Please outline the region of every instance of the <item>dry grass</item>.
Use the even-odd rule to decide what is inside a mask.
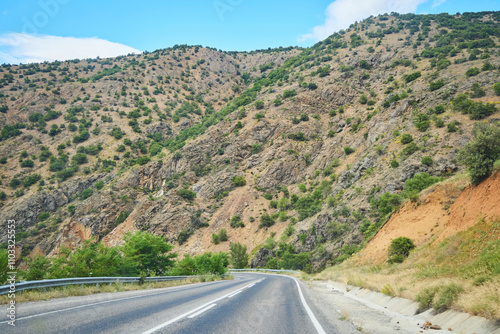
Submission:
[[[137,284],[118,284],[114,283],[110,285],[106,284],[100,284],[98,288],[94,285],[81,287],[80,285],[73,285],[65,287],[48,288],[44,293],[41,289],[23,291],[22,293],[17,292],[15,298],[17,303],[23,302],[49,300],[51,299],[78,296],[82,296],[103,293],[110,293],[128,291],[155,289],[171,287],[202,282],[224,280],[229,280],[234,278],[230,275],[222,278],[219,276],[208,276],[176,281],[150,282],[141,285]],[[0,305],[7,304],[10,300],[7,295],[2,295],[0,298]]]
[[[361,265],[351,259],[337,266],[329,268],[318,274],[315,278],[320,279],[328,279],[380,292],[389,290],[393,295],[414,300],[420,292],[429,287],[443,287],[455,284],[464,289],[451,304],[450,308],[492,319],[500,320],[500,220],[489,222],[482,220],[472,228],[446,239],[440,243],[431,243],[422,246],[412,253],[408,259],[401,264]]]

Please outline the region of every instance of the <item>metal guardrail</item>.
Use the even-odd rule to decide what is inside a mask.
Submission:
[[[13,287],[9,284],[0,286],[0,295],[4,295],[12,292],[11,287],[17,292],[34,289],[44,289],[52,287],[58,287],[70,285],[81,285],[81,286],[93,284],[97,286],[100,284],[110,284],[117,283],[121,284],[126,283],[137,283],[141,282],[141,277],[80,277],[78,278],[70,278],[56,279],[40,280],[20,282],[16,282]],[[196,276],[169,276],[147,277],[143,281],[150,282],[167,281],[182,280],[201,277],[206,275],[200,275]],[[298,271],[288,270],[266,269],[246,268],[248,269],[229,269],[228,272],[242,272],[255,271],[266,272],[299,273]]]
[[[286,270],[268,269],[263,269],[251,268],[248,268],[244,269],[228,269],[228,271],[233,272],[238,272],[253,271],[272,272],[278,272],[295,273],[299,273],[301,272],[290,270]]]
[[[14,286],[16,292],[33,289],[43,289],[51,287],[57,287],[71,285],[84,285],[95,284],[97,287],[99,284],[128,283],[139,283],[142,279],[139,277],[80,277],[78,278],[72,278],[54,279],[30,281],[20,282],[16,282]],[[206,275],[202,275],[198,276],[169,276],[147,277],[143,280],[147,282],[149,281],[153,282],[164,281],[183,280],[191,278],[198,278]],[[0,295],[11,293],[11,284],[8,284],[0,286]]]

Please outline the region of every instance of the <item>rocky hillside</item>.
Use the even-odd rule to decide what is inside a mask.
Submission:
[[[76,248],[82,241],[93,237],[109,245],[119,244],[125,231],[144,230],[167,237],[179,253],[197,254],[207,251],[228,250],[230,242],[242,242],[252,253],[252,265],[317,270],[345,259],[370,239],[405,200],[414,200],[422,189],[464,170],[455,155],[471,138],[471,130],[476,122],[498,123],[499,79],[500,56],[500,12],[454,15],[384,15],[367,19],[307,49],[286,48],[242,53],[230,53],[199,47],[178,46],[137,56],[0,67],[0,121],[1,221],[17,220],[20,255],[57,254],[61,247]]]

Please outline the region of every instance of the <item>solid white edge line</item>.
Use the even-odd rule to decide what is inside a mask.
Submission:
[[[289,277],[294,280],[297,285],[297,286],[302,303],[312,322],[314,326],[319,334],[326,334],[326,333],[317,319],[314,315],[312,311],[309,307],[304,297],[297,279],[293,277]]]
[[[278,274],[260,273],[253,273],[253,272],[250,274],[259,274],[264,275],[279,276],[286,277],[294,280],[297,286],[299,293],[300,298],[303,305],[307,313],[315,328],[319,334],[326,334],[326,333],[312,311],[309,307],[304,297],[299,284],[299,281],[294,277],[283,275]]]
[[[183,285],[179,286],[163,288],[162,287],[162,291],[154,293],[128,297],[119,299],[114,299],[106,301],[89,304],[81,305],[73,307],[41,313],[23,317],[15,319],[18,321],[32,318],[62,312],[68,311],[81,308],[97,306],[98,305],[115,302],[120,301],[140,298],[154,296],[162,294],[167,290],[172,290],[185,288],[188,285]],[[189,284],[190,288],[191,287],[204,284],[202,283]],[[0,323],[1,324],[6,323],[10,321],[4,321]],[[83,296],[75,296],[78,297],[85,297]],[[139,289],[134,291],[140,291]]]
[[[203,313],[216,306],[218,304],[213,304],[211,305],[210,305],[203,309],[187,317],[189,319],[191,319]]]
[[[235,291],[233,291],[223,296],[204,304],[192,310],[178,316],[172,319],[153,328],[142,333],[140,334],[150,334],[155,332],[156,331],[182,319],[183,318],[188,316],[195,312],[196,312],[218,301],[228,297],[230,295],[243,290],[252,284],[253,283],[251,283]]]

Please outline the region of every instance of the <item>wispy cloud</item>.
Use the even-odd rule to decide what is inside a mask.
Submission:
[[[350,24],[368,17],[371,15],[376,15],[393,12],[404,13],[415,12],[418,6],[429,0],[360,0],[356,1],[350,0],[336,0],[329,5],[325,13],[326,19],[324,24],[314,27],[310,33],[303,34],[299,38],[300,42],[311,40],[319,41],[324,39],[339,30],[348,28]],[[437,1],[444,1],[442,0],[434,0]]]
[[[5,63],[11,63],[11,64],[40,62],[47,61],[94,58],[99,57],[103,58],[129,54],[130,53],[141,53],[141,51],[125,45],[108,41],[94,37],[90,38],[85,38],[65,37],[46,35],[32,35],[21,33],[0,34],[0,64]]]
[[[437,7],[441,5],[447,1],[445,0],[434,0],[433,4],[432,5],[433,8]]]

